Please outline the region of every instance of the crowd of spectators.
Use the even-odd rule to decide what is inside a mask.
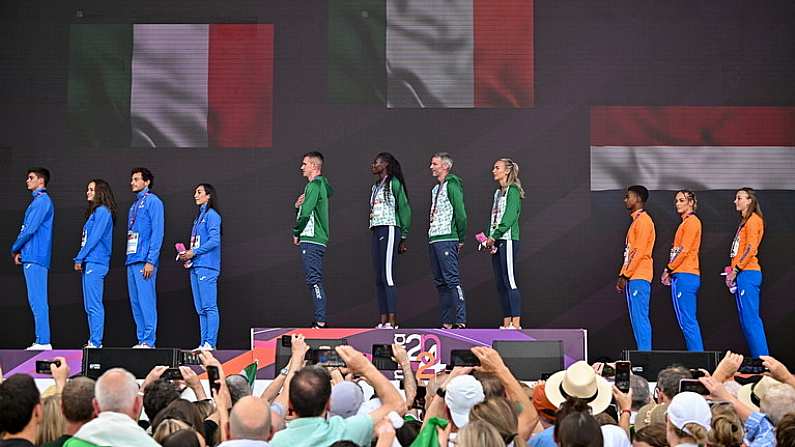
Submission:
[[[293,335],[290,362],[260,395],[253,394],[250,379],[240,374],[226,375],[220,362],[208,351],[200,354],[204,368],[218,367],[220,379],[207,391],[193,368],[180,366],[181,381],[161,378],[167,367],[156,366],[140,384],[130,372],[120,368],[109,369],[95,381],[85,377],[71,377],[66,359],[51,367],[55,385],[41,392],[31,375],[15,374],[0,382],[0,447],[60,446],[169,447],[305,447],[313,446],[522,447],[648,447],[677,446],[746,447],[770,446],[795,447],[795,378],[783,364],[770,356],[761,357],[767,372],[759,375],[738,374],[744,356],[728,352],[714,371],[692,370],[675,364],[659,372],[653,393],[645,378],[632,374],[627,393],[610,382],[604,363],[589,365],[581,360],[541,381],[525,383],[515,377],[496,351],[487,347],[471,348],[481,366],[439,370],[428,380],[418,380],[403,346],[393,345],[394,358],[404,378],[401,390],[382,374],[364,354],[347,345],[334,348],[345,367],[305,363],[309,348],[302,335]],[[693,381],[704,386],[701,393],[680,390],[682,381]]]

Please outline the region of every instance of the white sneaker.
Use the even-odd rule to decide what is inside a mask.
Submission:
[[[390,324],[392,323],[387,322],[382,325],[382,328],[387,329],[394,329],[394,327]]]
[[[205,343],[198,347],[197,350],[202,351],[213,351],[216,349],[207,342],[205,342]]]
[[[33,343],[33,344],[26,348],[26,350],[31,351],[48,351],[53,349],[52,345],[50,344],[45,344]]]
[[[149,345],[145,343],[141,343],[131,347],[134,349],[152,349],[155,347]]]
[[[95,345],[89,341],[89,342],[86,343],[83,348],[86,349],[97,349],[102,348],[102,345],[96,346],[98,345]]]
[[[499,326],[499,330],[505,330],[510,328],[510,326],[506,327],[507,326]]]
[[[378,329],[384,328],[384,323],[381,323],[377,324],[378,325],[374,327]]]

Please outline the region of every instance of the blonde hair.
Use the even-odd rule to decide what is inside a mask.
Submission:
[[[680,193],[682,193],[687,201],[691,201],[693,205],[693,211],[694,213],[697,209],[697,205],[698,205],[696,194],[692,191],[684,189],[675,192],[674,197],[675,198]]]
[[[676,427],[676,426],[669,422],[670,425],[677,437],[684,440],[688,439],[693,441],[693,443],[700,445],[706,445],[708,441],[708,437],[709,433],[707,429],[696,423],[685,423],[682,430]]]
[[[518,425],[518,417],[513,407],[507,399],[498,397],[491,397],[473,406],[470,412],[470,422],[474,420],[480,420],[489,424],[497,430],[505,443],[506,444],[514,440],[517,435]]]
[[[42,421],[39,425],[37,435],[37,444],[42,445],[53,441],[65,433],[66,421],[61,408],[61,394],[55,394],[45,397],[42,401]]]
[[[519,189],[521,199],[525,198],[525,192],[522,186],[522,182],[519,178],[519,165],[510,158],[501,158],[497,160],[502,162],[508,170],[508,177],[507,181],[508,185],[514,185]]]
[[[471,420],[458,432],[457,443],[458,447],[505,447],[506,443],[504,442],[497,429],[491,425],[481,420]]]
[[[721,404],[712,407],[712,418],[711,425],[712,429],[708,435],[708,442],[710,446],[721,447],[738,447],[742,445],[744,436],[744,427],[742,422],[736,412],[730,404]]]
[[[193,428],[186,423],[178,419],[168,418],[159,423],[152,436],[155,441],[159,444],[162,444],[166,437],[178,431],[185,429],[191,430]]]

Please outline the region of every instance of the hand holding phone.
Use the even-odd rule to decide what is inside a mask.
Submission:
[[[178,367],[173,367],[166,369],[163,373],[160,378],[164,380],[183,380],[182,373]]]
[[[37,360],[35,365],[37,374],[48,374],[46,375],[52,374],[52,371],[50,365],[54,364],[56,367],[60,367],[61,363],[60,360]]]
[[[628,361],[617,361],[615,364],[615,378],[614,383],[618,389],[624,393],[628,393],[631,387],[630,377],[631,373],[631,363]]]
[[[737,371],[744,374],[762,374],[769,371],[767,367],[763,364],[763,360],[759,358],[744,357],[741,365]]]

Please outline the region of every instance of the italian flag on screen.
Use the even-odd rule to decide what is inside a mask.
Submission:
[[[71,26],[68,94],[70,131],[80,144],[99,147],[272,147],[273,65],[273,24],[159,24],[103,25],[83,24]]]
[[[329,63],[328,86],[329,100],[334,103],[383,104],[391,108],[485,108],[494,107],[517,108],[532,107],[534,103],[533,76],[533,0],[329,0]]]

